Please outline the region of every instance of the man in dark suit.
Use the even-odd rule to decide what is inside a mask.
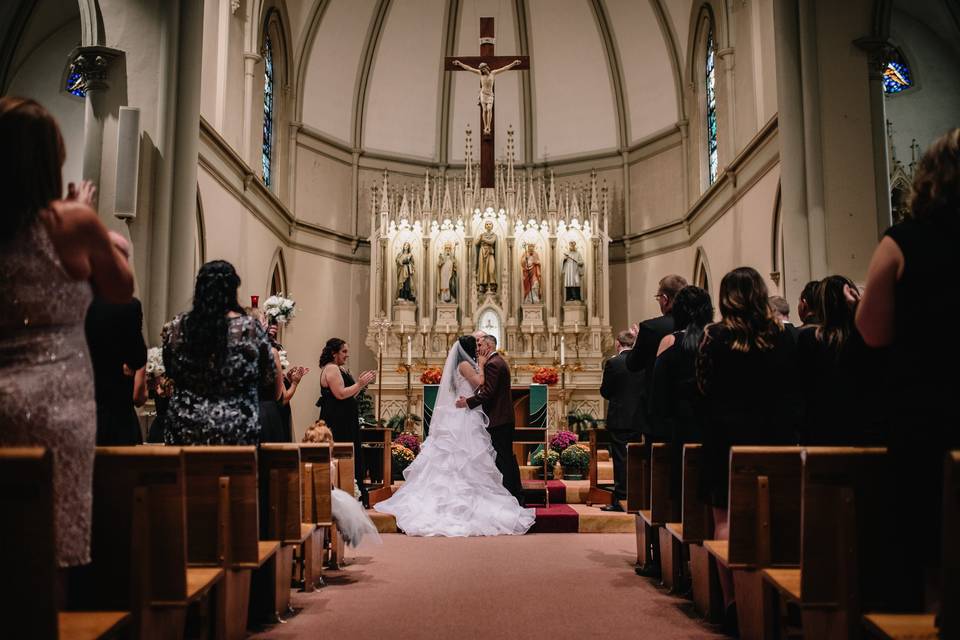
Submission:
[[[610,446],[613,462],[615,483],[612,504],[602,507],[602,511],[624,511],[619,501],[626,500],[626,459],[628,442],[639,442],[641,435],[635,416],[640,407],[640,397],[636,390],[642,382],[641,372],[631,372],[627,369],[626,360],[634,344],[634,335],[630,330],[620,332],[617,338],[618,354],[607,361],[604,367],[600,391],[601,396],[608,400],[606,424],[612,441]]]
[[[469,399],[461,397],[456,401],[456,406],[474,408],[481,405],[489,420],[488,428],[496,454],[496,465],[503,478],[503,485],[517,500],[523,507],[524,501],[519,467],[513,452],[513,445],[515,426],[511,388],[511,373],[507,363],[496,350],[498,341],[494,335],[484,335],[478,338],[478,355],[488,358],[483,368],[484,382]]]
[[[675,330],[673,317],[671,311],[675,295],[688,284],[682,276],[674,274],[661,278],[656,296],[662,315],[642,322],[630,328],[635,337],[633,348],[627,353],[625,360],[626,367],[629,371],[641,374],[636,391],[640,396],[639,401],[640,405],[635,417],[640,431],[647,436],[648,441],[663,441],[669,438],[669,434],[660,429],[651,418],[649,411],[649,400],[652,388],[653,370],[660,341]]]

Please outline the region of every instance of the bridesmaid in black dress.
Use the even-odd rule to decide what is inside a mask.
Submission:
[[[330,338],[323,349],[319,362],[320,372],[321,395],[316,405],[321,409],[321,416],[333,433],[335,442],[352,442],[354,446],[355,476],[365,500],[366,495],[362,488],[363,473],[359,427],[359,411],[356,396],[375,379],[375,371],[363,371],[356,381],[344,367],[349,357],[349,347],[344,340],[337,338]]]
[[[279,401],[284,393],[283,374],[278,351],[268,339],[270,346],[270,357],[275,375],[268,381],[264,381],[258,389],[259,411],[259,423],[260,427],[259,442],[263,443],[290,442],[284,438],[284,423]],[[247,307],[246,314],[258,320],[266,336],[268,325],[266,316],[261,309]]]

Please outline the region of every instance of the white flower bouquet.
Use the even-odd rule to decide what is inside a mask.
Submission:
[[[279,350],[278,353],[281,366],[283,371],[286,371],[289,367],[290,364],[287,358],[287,350]]]
[[[281,295],[271,295],[264,303],[263,308],[268,317],[275,319],[279,323],[286,323],[292,320],[296,312],[295,301],[289,298],[285,298]]]
[[[162,355],[162,348],[158,347],[152,347],[148,349],[147,356],[147,361],[145,367],[145,371],[148,377],[153,378],[159,378],[165,374],[165,368]]]

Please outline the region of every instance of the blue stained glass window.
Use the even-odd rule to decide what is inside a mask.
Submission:
[[[887,64],[883,72],[883,80],[884,92],[888,94],[893,94],[901,92],[913,86],[912,75],[908,66],[904,63],[899,61],[891,60]]]
[[[82,85],[82,75],[72,70],[68,75],[65,86],[65,90],[72,95],[83,98],[87,95]]]
[[[269,35],[265,35],[263,51],[264,69],[263,125],[262,152],[262,161],[263,181],[268,187],[271,183],[272,140],[273,126],[274,96],[274,73],[271,41]]]
[[[709,179],[710,184],[715,183],[718,173],[718,152],[717,131],[716,94],[715,65],[715,46],[712,28],[708,31],[706,48],[705,87],[706,106],[707,144]]]

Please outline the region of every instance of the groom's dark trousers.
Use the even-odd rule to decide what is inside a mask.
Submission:
[[[477,390],[474,396],[467,399],[467,403],[470,408],[482,407],[489,420],[488,431],[491,435],[492,445],[496,453],[496,465],[503,477],[503,485],[523,506],[524,502],[519,467],[513,452],[513,442],[515,427],[511,389],[511,375],[509,367],[504,359],[495,351],[489,358],[484,367],[484,382]]]

